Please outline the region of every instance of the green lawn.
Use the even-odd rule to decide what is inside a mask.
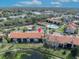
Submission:
[[[45,54],[53,56],[53,55],[59,57],[66,59],[67,55],[68,56],[70,52],[69,50],[62,49],[58,50],[60,49],[55,50],[52,48],[53,49],[41,48],[37,50],[41,51],[42,53],[46,53]],[[63,54],[64,50],[66,53],[67,54]]]
[[[58,32],[63,33],[64,31],[65,26],[66,28],[66,24],[63,24],[63,25],[59,27],[60,28],[55,31]]]
[[[14,44],[14,46],[10,49],[21,48],[36,48],[44,46],[41,44]]]
[[[14,44],[12,47],[12,44],[6,44],[6,45],[2,47],[2,50],[0,47],[0,52],[3,51],[12,50],[18,48],[31,48],[36,50],[34,51],[38,51],[41,52],[42,55],[46,56],[46,59],[48,57],[50,59],[55,59],[60,57],[66,59],[67,55],[68,56],[70,52],[69,50],[61,49],[56,49],[56,50],[52,48],[53,49],[45,48],[44,48],[42,44]],[[20,58],[20,54],[19,56],[18,54],[17,59]],[[67,53],[63,54],[64,50],[66,52]],[[0,58],[2,59],[2,55],[1,53]]]

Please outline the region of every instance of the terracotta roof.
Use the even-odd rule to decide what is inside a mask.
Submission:
[[[76,29],[77,28],[77,24],[73,23],[75,22],[71,22],[68,24],[68,28]]]
[[[76,45],[79,45],[79,37],[70,36],[66,35],[55,35],[51,34],[53,35],[49,35],[49,41],[54,42],[63,43],[61,44],[68,43],[72,43]]]
[[[57,42],[63,44],[68,43],[72,43],[76,45],[79,45],[79,37],[72,36],[64,35],[58,35],[60,34],[56,35],[54,34],[50,34],[45,37],[48,37],[49,41],[53,42]],[[44,38],[44,33],[40,32],[12,32],[9,34],[9,38]]]
[[[79,45],[79,38],[77,38],[73,40],[73,42],[75,45]]]
[[[39,32],[41,33],[37,32],[12,32],[9,34],[9,38],[42,38],[43,37],[43,33]]]

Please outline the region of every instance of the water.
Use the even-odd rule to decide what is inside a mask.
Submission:
[[[44,57],[38,52],[33,51],[31,55],[30,56],[22,55],[22,59],[44,59]]]
[[[54,24],[50,24],[46,26],[49,28],[56,29],[57,29],[60,27]]]

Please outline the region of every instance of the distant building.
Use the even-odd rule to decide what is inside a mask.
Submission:
[[[52,11],[45,11],[41,13],[43,14],[46,15],[44,14],[50,15],[51,14],[52,16],[54,12]]]
[[[59,24],[63,23],[62,22],[61,17],[51,17],[53,18],[48,18],[46,21],[50,23]]]
[[[41,12],[31,12],[36,15],[41,15]]]
[[[73,22],[77,24],[78,26],[79,24],[79,20],[74,20]]]
[[[19,18],[23,18],[27,16],[25,15],[19,15],[15,16],[9,16],[9,18],[14,19]]]
[[[66,30],[65,28],[65,33],[71,34],[75,34],[77,30],[77,24],[73,23],[75,22],[70,22],[67,26]]]
[[[0,20],[6,20],[8,19],[4,17],[0,17]]]
[[[0,33],[0,43],[2,43],[3,42],[4,34]]]
[[[74,16],[76,19],[77,21],[79,18],[79,13],[78,13]]]

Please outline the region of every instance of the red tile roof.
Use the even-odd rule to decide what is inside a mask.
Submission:
[[[48,40],[52,42],[57,42],[63,44],[68,43],[72,43],[76,45],[79,45],[79,37],[72,36],[64,35],[58,35],[54,34],[56,35],[52,34],[50,34],[45,37],[49,37]],[[44,38],[44,33],[40,32],[12,32],[9,34],[9,38]]]
[[[57,35],[52,35],[54,34],[50,35],[49,36],[49,41],[54,42],[63,43],[61,44],[68,43],[72,43],[76,45],[79,45],[79,37],[70,36],[66,35],[59,35],[61,36]]]
[[[42,38],[43,37],[43,33],[39,32],[41,33],[37,32],[11,32],[9,35],[10,38]]]
[[[75,29],[77,28],[77,24],[73,23],[75,22],[71,22],[68,24],[68,28]]]

